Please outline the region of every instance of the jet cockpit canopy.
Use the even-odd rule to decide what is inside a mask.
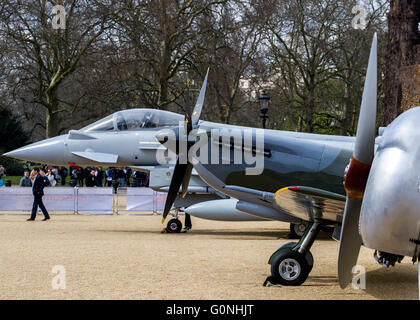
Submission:
[[[154,109],[130,109],[121,111],[115,113],[95,122],[81,129],[82,132],[115,131],[133,131],[150,128],[160,128],[178,126],[180,121],[184,121],[184,116],[182,115],[167,111]]]

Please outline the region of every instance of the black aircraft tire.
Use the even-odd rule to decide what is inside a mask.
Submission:
[[[180,233],[182,230],[182,224],[179,220],[174,218],[169,221],[166,228],[168,233]]]
[[[312,268],[308,263],[306,257],[298,252],[289,250],[281,253],[275,257],[271,264],[271,276],[275,282],[285,286],[299,286],[305,282]]]
[[[305,254],[305,257],[307,262],[309,266],[309,273],[310,273],[313,267],[314,261],[312,253],[309,251],[308,250]],[[299,243],[295,242],[288,242],[282,245],[281,245],[279,249],[289,248],[291,249],[297,245]]]

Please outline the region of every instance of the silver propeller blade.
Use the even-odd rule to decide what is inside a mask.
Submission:
[[[368,164],[372,164],[374,153],[374,146],[376,134],[376,123],[377,101],[377,36],[375,32],[373,39],[369,59],[368,67],[366,75],[358,123],[355,146],[354,153],[354,158],[363,163]]]
[[[367,166],[371,165],[374,154],[376,123],[377,95],[377,37],[375,33],[372,43],[361,105],[353,157],[356,161],[352,160],[349,171],[346,178],[346,182],[350,181],[355,184],[347,187],[346,186],[347,196],[344,212],[341,232],[338,262],[338,275],[340,287],[344,289],[350,282],[352,278],[352,267],[356,265],[361,245],[363,243],[359,233],[359,220],[364,191],[368,174]],[[354,187],[357,192],[353,193],[350,187]]]
[[[204,101],[206,92],[207,82],[208,78],[209,70],[208,70],[205,77],[201,90],[192,114],[192,124],[194,125],[198,124],[200,117]]]
[[[362,200],[357,200],[347,199],[346,202],[344,211],[345,213],[341,231],[338,264],[338,274],[340,287],[343,289],[352,281],[352,269],[356,264],[362,242],[362,240],[359,234],[359,219],[362,202]]]

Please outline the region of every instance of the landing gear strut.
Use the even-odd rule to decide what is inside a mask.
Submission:
[[[274,284],[279,284],[287,286],[297,286],[304,283],[312,269],[314,261],[310,250],[320,230],[320,224],[316,221],[308,226],[304,234],[298,243],[292,242],[284,244],[270,257],[269,264],[271,264],[271,276],[267,278],[264,284],[265,286],[269,283]]]

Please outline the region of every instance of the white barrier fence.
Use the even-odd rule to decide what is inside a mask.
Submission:
[[[133,214],[156,213],[163,211],[164,205],[166,198],[166,193],[159,193],[149,188],[119,188],[117,194],[113,194],[113,188],[83,188],[56,187],[52,188],[44,188],[44,194],[43,201],[48,211],[52,213],[57,212],[64,212],[78,214],[86,213],[99,214]],[[20,212],[28,212],[32,210],[33,197],[31,188],[17,187],[0,187],[0,214],[4,214]]]

